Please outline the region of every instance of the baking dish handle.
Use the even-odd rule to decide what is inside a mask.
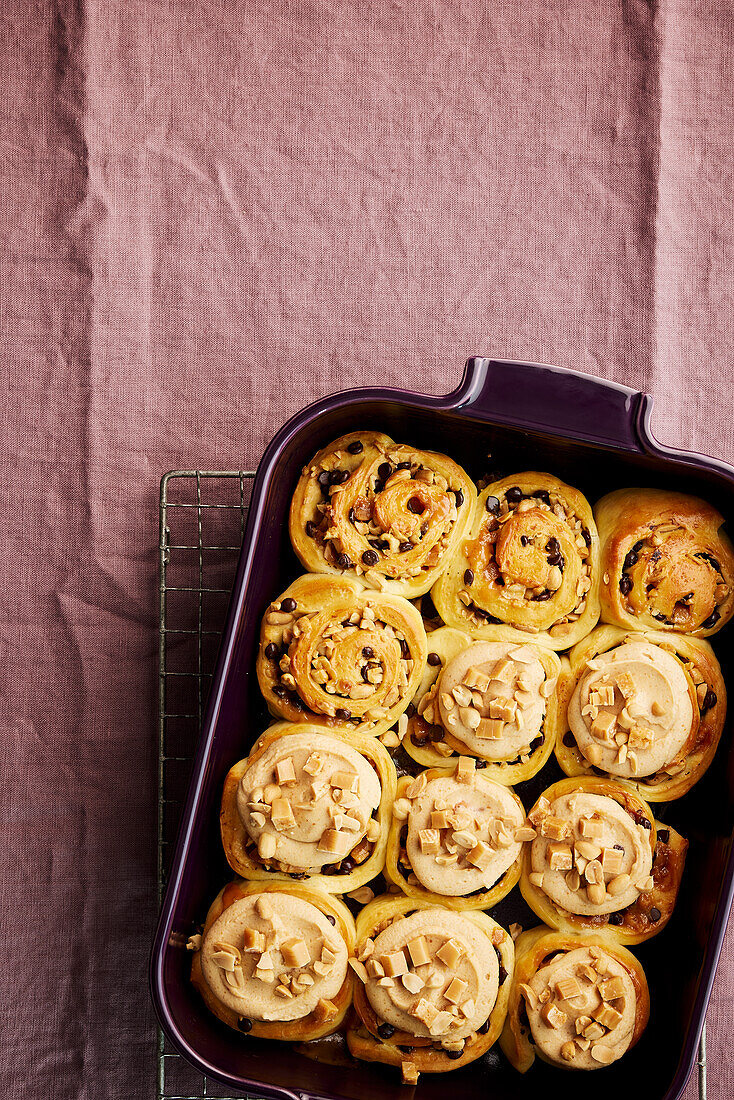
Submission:
[[[466,361],[463,380],[455,395],[462,410],[498,421],[599,444],[643,451],[639,428],[652,401],[649,395],[582,373],[552,366],[478,357]]]

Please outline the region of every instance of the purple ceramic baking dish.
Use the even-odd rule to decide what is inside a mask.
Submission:
[[[662,448],[649,433],[650,396],[583,375],[546,366],[476,358],[468,361],[460,387],[439,398],[393,389],[365,389],[343,392],[313,404],[284,426],[266,449],[254,485],[247,529],[169,883],[151,957],[151,990],[160,1022],[172,1042],[197,1068],[243,1093],[307,1100],[324,1097],[362,1100],[406,1094],[394,1070],[365,1063],[354,1068],[314,1062],[287,1045],[240,1037],[210,1015],[189,983],[190,956],[185,949],[187,937],[201,924],[212,899],[230,876],[219,841],[218,810],[223,779],[230,765],[245,754],[268,720],[253,671],[259,625],[264,606],[300,572],[286,533],[289,504],[301,468],[318,448],[350,429],[382,429],[400,441],[447,452],[476,477],[488,472],[508,473],[525,469],[548,470],[583,490],[592,502],[614,487],[653,485],[695,493],[711,501],[726,516],[734,516],[734,469],[709,457]],[[652,1020],[640,1044],[619,1062],[593,1077],[596,1100],[617,1100],[623,1091],[653,1100],[677,1100],[692,1068],[734,889],[733,824],[734,756],[729,722],[714,767],[684,800],[659,808],[659,816],[679,829],[691,842],[678,906],[669,926],[656,938],[635,950],[647,971],[652,999]],[[422,1075],[417,1092],[428,1100],[443,1100],[446,1088],[461,1089],[467,1100],[478,1100],[490,1090],[494,1100],[522,1100],[562,1089],[567,1100],[586,1100],[590,1080],[583,1074],[564,1073],[539,1061],[523,1078],[495,1051],[450,1077]],[[492,912],[503,925],[517,919],[527,928],[537,923],[516,890]],[[561,773],[550,762],[538,777],[517,789],[526,805]],[[731,625],[712,639],[728,681],[734,650]]]

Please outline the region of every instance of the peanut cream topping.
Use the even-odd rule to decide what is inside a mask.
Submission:
[[[555,685],[555,679],[548,680],[537,651],[533,646],[494,642],[473,644],[451,660],[444,669],[435,689],[442,725],[471,751],[489,760],[509,760],[528,756],[533,742],[541,735],[547,700]]]
[[[587,1070],[599,1068],[620,1058],[629,1046],[633,1035],[636,1015],[636,996],[634,984],[627,970],[614,956],[598,947],[582,947],[559,955],[536,973],[528,984],[519,987],[526,1003],[528,1019],[535,1044],[549,1060],[563,1066]]]
[[[294,733],[276,739],[247,768],[238,786],[237,797],[238,811],[248,835],[257,843],[260,858],[298,871],[317,872],[325,865],[341,861],[370,831],[372,812],[380,803],[381,787],[378,776],[368,761],[357,751],[337,738],[321,733],[317,739],[306,733]]]
[[[422,886],[435,893],[448,896],[465,896],[477,890],[491,887],[512,865],[518,857],[522,846],[516,835],[524,822],[524,814],[510,790],[474,771],[468,779],[461,781],[452,776],[434,778],[411,800],[406,845],[406,852],[414,874]]]
[[[347,945],[325,916],[310,902],[285,893],[264,893],[241,898],[226,908],[207,933],[201,948],[201,966],[208,985],[219,1001],[239,1014],[253,1020],[286,1022],[303,1018],[339,993],[347,972]]]
[[[498,992],[499,964],[491,938],[467,917],[440,909],[418,910],[394,922],[377,935],[367,967],[366,995],[377,1016],[397,1029],[460,1049],[460,1044],[487,1020],[494,1006]]]
[[[589,661],[568,707],[568,721],[579,748],[591,765],[627,779],[650,775],[672,764],[690,736],[694,715],[688,680],[681,664],[672,654],[649,642],[631,640]]]
[[[543,798],[529,816],[539,833],[532,843],[530,881],[562,909],[578,915],[589,916],[616,912],[634,903],[642,892],[652,888],[652,854],[649,831],[635,821],[631,815],[611,797],[577,791],[558,798],[550,804]]]

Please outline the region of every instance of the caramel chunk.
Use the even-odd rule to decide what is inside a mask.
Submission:
[[[559,998],[563,1000],[570,1000],[580,995],[582,991],[580,985],[575,977],[569,977],[558,980],[555,985],[556,993]]]
[[[316,1021],[320,1023],[325,1022],[337,1015],[338,1011],[337,1006],[330,1000],[321,997],[313,1012]]]
[[[440,835],[437,829],[421,829],[418,835],[422,853],[426,855],[436,855],[440,850]]]
[[[608,1003],[604,1003],[602,1006],[593,1012],[594,1019],[610,1030],[617,1026],[622,1018],[622,1014],[615,1009]]]
[[[595,818],[582,818],[580,824],[580,830],[583,837],[592,840],[600,840],[604,833],[604,822]]]
[[[465,995],[468,988],[468,983],[458,977],[454,977],[444,991],[444,998],[454,1004],[457,1004]]]
[[[288,757],[276,764],[275,769],[277,782],[282,785],[292,783],[296,781],[296,777],[292,758]]]
[[[613,876],[615,876],[621,872],[624,859],[624,853],[618,849],[612,848],[604,848],[602,851],[602,856],[601,860],[604,873]]]
[[[449,969],[454,969],[460,959],[464,955],[464,950],[460,943],[453,939],[449,939],[440,947],[436,953],[436,957],[442,961]]]
[[[282,943],[280,949],[285,965],[290,968],[298,968],[306,966],[311,960],[309,948],[303,939],[295,937]]]
[[[493,719],[482,719],[476,731],[477,737],[488,739],[498,739],[502,738],[504,729],[504,722],[500,719]]]
[[[476,763],[473,757],[460,756],[457,763],[455,777],[459,782],[470,782],[475,773]]]
[[[317,850],[332,853],[338,852],[341,844],[340,835],[338,831],[334,829],[326,829],[322,834],[318,845]]]
[[[279,831],[287,831],[295,826],[295,819],[292,808],[287,799],[283,798],[277,798],[272,805],[272,822],[274,827]]]
[[[595,736],[605,740],[615,725],[615,719],[614,715],[608,712],[602,712],[592,721],[591,728],[591,733]]]
[[[561,818],[549,815],[544,818],[540,824],[540,830],[541,836],[554,840],[564,840],[569,838],[571,834],[571,827],[569,823]]]
[[[468,861],[482,871],[486,869],[490,862],[494,854],[492,849],[484,842],[480,840],[476,842],[467,855]]]
[[[407,945],[413,966],[417,967],[429,963],[431,958],[425,937],[421,935],[409,941]]]
[[[401,1066],[402,1080],[405,1085],[416,1085],[419,1078],[419,1072],[415,1063],[411,1061],[402,1061]]]
[[[359,777],[356,773],[352,773],[343,771],[338,771],[333,774],[329,781],[331,787],[338,788],[358,794],[359,786]]]
[[[323,770],[324,762],[322,755],[318,752],[312,752],[303,766],[303,770],[308,774],[312,776],[316,776]]]
[[[435,810],[431,814],[431,827],[434,831],[450,827],[445,811]]]
[[[573,856],[570,845],[561,843],[552,843],[548,845],[549,863],[551,870],[557,870],[566,871],[571,869],[573,865]]]
[[[403,951],[398,951],[389,955],[382,956],[380,960],[384,969],[386,976],[393,977],[399,976],[406,972],[408,968]]]
[[[243,949],[246,951],[257,951],[261,952],[265,950],[265,937],[264,933],[255,930],[251,928],[245,928],[243,938]]]
[[[514,680],[515,674],[514,662],[508,657],[502,657],[496,664],[491,674],[491,679],[503,683],[510,683]]]
[[[567,1019],[567,1014],[560,1010],[554,1002],[548,1002],[541,1010],[541,1015],[550,1028],[558,1029],[564,1025]]]

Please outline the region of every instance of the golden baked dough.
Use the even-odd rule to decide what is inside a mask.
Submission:
[[[466,631],[474,637],[519,642],[533,640],[560,651],[576,643],[592,629],[599,617],[598,536],[590,505],[581,493],[547,473],[527,472],[509,476],[491,484],[480,493],[468,533],[452,556],[449,565],[432,590],[432,600],[446,624]]]
[[[668,631],[706,637],[719,631],[734,613],[734,552],[730,540],[721,528],[724,520],[717,510],[701,499],[672,491],[646,488],[617,490],[602,498],[594,509],[601,545],[600,569],[602,580],[600,592],[603,621],[622,627]]]
[[[420,679],[427,651],[426,637],[420,614],[411,603],[399,596],[371,591],[354,578],[309,574],[300,577],[270,606],[263,619],[257,663],[259,685],[272,713],[294,722],[308,722],[339,729],[358,730],[377,735],[388,729],[406,708]]]
[[[591,932],[611,942],[630,944],[642,942],[660,932],[672,915],[680,884],[688,843],[671,827],[656,822],[649,806],[628,784],[595,777],[562,779],[544,792],[528,815],[528,821],[537,831],[537,837],[525,846],[520,884],[521,891],[530,908],[549,926],[564,932]]]
[[[572,650],[564,661],[562,718],[564,731],[556,741],[556,756],[563,771],[570,776],[589,774],[593,769],[627,780],[648,802],[668,801],[682,797],[703,775],[715,756],[726,716],[727,696],[720,666],[708,641],[659,631],[633,632],[614,626],[599,626]]]
[[[402,743],[407,753],[423,766],[444,767],[452,763],[454,754],[477,756],[479,767],[486,768],[488,776],[505,785],[513,785],[534,776],[551,756],[559,727],[559,707],[555,689],[561,667],[558,656],[549,648],[529,642],[519,643],[503,640],[478,642],[455,628],[442,627],[429,635],[427,660],[412,704]]]
[[[268,881],[307,877],[311,885],[330,893],[347,893],[373,879],[383,868],[396,786],[396,771],[390,756],[376,738],[354,731],[336,731],[305,723],[296,725],[282,722],[271,726],[256,742],[248,758],[232,766],[225,780],[220,819],[222,841],[229,865],[246,880]],[[283,824],[273,826],[276,799]]]
[[[423,900],[383,895],[362,909],[357,919],[356,981],[354,995],[356,1021],[348,1027],[347,1040],[351,1054],[361,1059],[401,1066],[405,1081],[414,1082],[419,1072],[447,1072],[479,1059],[498,1039],[505,1019],[514,961],[514,948],[510,935],[485,913],[477,911],[458,913]],[[380,985],[382,971],[389,979],[391,970],[396,975],[391,983]]]
[[[349,433],[318,452],[302,472],[291,505],[289,526],[292,545],[303,566],[310,572],[357,576],[369,587],[412,598],[428,591],[466,530],[476,497],[475,486],[463,469],[446,456],[397,443],[384,433],[361,431]]]
[[[476,771],[473,760],[462,758],[463,763],[451,769],[430,769],[414,778],[407,776],[399,779],[388,843],[385,876],[411,898],[421,898],[457,911],[488,908],[506,896],[516,884],[520,876],[522,841],[514,836],[525,827],[525,809],[515,792],[489,778],[484,771]]]
[[[638,1042],[649,1020],[650,1004],[648,984],[641,964],[627,949],[592,933],[570,935],[541,926],[523,933],[515,943],[516,959],[507,1015],[500,1042],[503,1052],[514,1067],[525,1074],[537,1056],[552,1065],[577,1070],[593,1070],[614,1063]]]
[[[347,961],[355,946],[355,922],[342,901],[306,883],[249,883],[236,879],[220,892],[208,912],[202,935],[188,941],[193,952],[192,981],[210,1010],[228,1026],[256,1037],[295,1041],[315,1039],[338,1030],[352,1001],[353,977]]]

